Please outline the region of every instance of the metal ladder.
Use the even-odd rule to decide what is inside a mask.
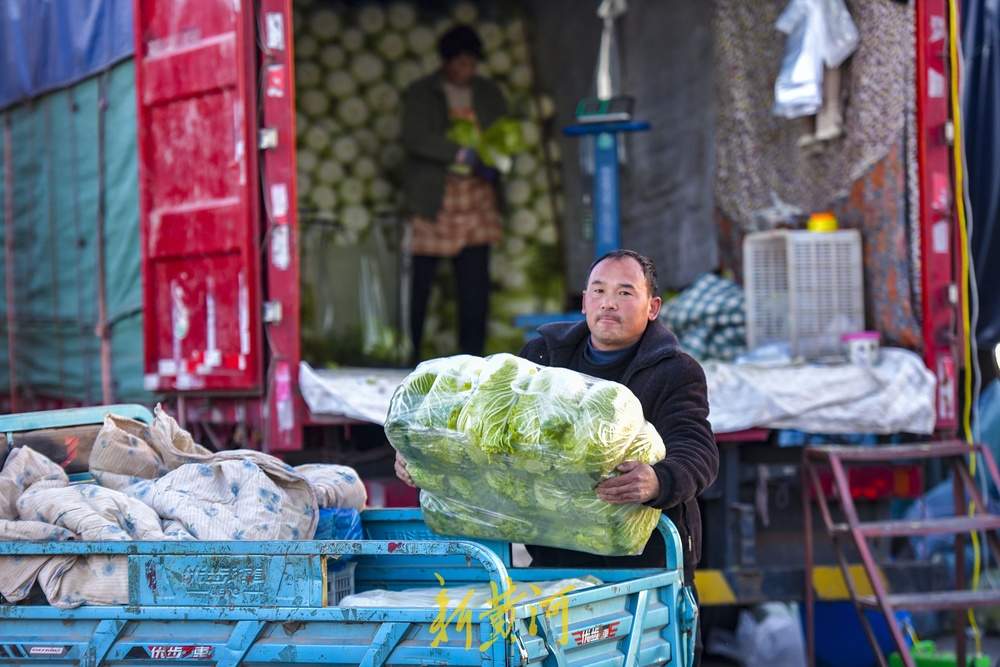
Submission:
[[[990,514],[978,487],[968,470],[967,457],[973,451],[980,457],[994,486],[1000,489],[1000,475],[988,448],[980,444],[972,445],[957,439],[933,443],[878,447],[814,446],[804,448],[802,463],[802,495],[805,535],[805,569],[806,635],[809,666],[813,667],[815,646],[813,570],[814,566],[812,500],[817,502],[825,529],[831,539],[847,587],[865,633],[881,666],[887,667],[888,663],[875,638],[874,631],[863,611],[873,609],[882,612],[905,667],[915,667],[915,663],[895,614],[897,610],[915,611],[950,610],[954,613],[957,665],[967,665],[965,639],[966,609],[1000,604],[1000,590],[966,590],[964,551],[967,533],[985,531],[992,554],[1000,563],[1000,542],[995,531],[1000,528],[1000,516]],[[847,469],[850,464],[871,464],[930,459],[951,459],[953,473],[955,516],[914,521],[902,520],[863,522],[859,520],[850,489]],[[932,534],[951,534],[955,536],[955,590],[892,595],[881,577],[868,540],[904,536],[924,536]],[[861,595],[850,573],[845,549],[851,542],[856,548],[874,595]],[[837,521],[831,511],[831,503],[822,488],[820,471],[825,469],[832,473],[833,497],[838,500],[843,521]],[[975,514],[968,516],[968,500],[975,504]]]

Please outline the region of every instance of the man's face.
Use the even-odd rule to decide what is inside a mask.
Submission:
[[[446,79],[451,83],[458,86],[466,86],[471,83],[476,74],[478,62],[475,56],[463,53],[451,59],[444,63],[443,68]]]
[[[583,309],[591,335],[592,343],[597,350],[610,351],[627,348],[639,341],[649,321],[657,317],[662,301],[659,296],[649,294],[646,280],[640,265],[636,260],[627,257],[604,260],[594,267],[589,276],[587,288],[583,293]]]

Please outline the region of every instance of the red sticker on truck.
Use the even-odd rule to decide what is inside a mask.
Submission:
[[[613,638],[617,636],[620,621],[616,621],[609,623],[592,627],[577,631],[571,633],[574,639],[576,645],[581,646],[596,642]]]
[[[266,94],[268,97],[281,98],[285,96],[286,82],[286,70],[284,65],[278,64],[274,65],[269,65],[266,70]]]

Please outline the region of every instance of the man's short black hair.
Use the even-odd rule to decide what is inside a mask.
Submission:
[[[616,260],[628,258],[635,260],[640,266],[646,280],[647,287],[650,297],[654,297],[659,296],[659,292],[656,267],[651,259],[635,251],[627,249],[618,249],[607,253],[596,259],[590,266],[588,273],[588,281],[590,274],[597,265],[605,260]]]
[[[461,55],[466,54],[473,56],[479,60],[483,60],[483,44],[477,32],[469,26],[460,24],[453,27],[444,33],[439,39],[437,46],[438,52],[443,62],[447,62]]]

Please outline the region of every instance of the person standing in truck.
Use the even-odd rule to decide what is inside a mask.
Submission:
[[[438,41],[441,69],[413,83],[403,95],[402,143],[407,155],[403,177],[404,206],[411,226],[412,284],[410,308],[411,337],[415,354],[419,360],[427,305],[439,261],[445,257],[453,262],[458,302],[458,344],[460,353],[483,355],[490,294],[489,261],[490,247],[502,239],[499,173],[483,164],[476,153],[447,139],[448,130],[456,119],[470,120],[484,130],[507,113],[507,103],[497,84],[476,74],[478,64],[483,58],[483,44],[473,28],[461,24],[445,32]]]

